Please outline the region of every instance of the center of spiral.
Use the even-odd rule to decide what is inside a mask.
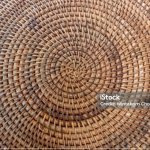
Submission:
[[[51,62],[47,62],[47,69],[51,72],[45,76],[48,82],[47,83],[47,87],[53,87],[57,88],[59,93],[60,93],[60,97],[62,97],[62,94],[65,98],[72,99],[77,99],[82,97],[90,92],[97,86],[97,82],[99,82],[99,78],[100,74],[98,71],[99,69],[99,64],[98,67],[95,65],[98,61],[96,56],[95,55],[90,53],[86,50],[81,49],[77,50],[72,50],[64,49],[64,51],[58,51],[53,54],[51,53],[49,56],[49,58],[53,57],[52,58]]]
[[[82,76],[83,78],[83,73],[85,69],[86,71],[86,66],[84,66],[84,63],[79,58],[75,58],[73,59],[69,59],[66,63],[62,62],[61,69],[61,73],[66,72],[66,78],[68,78],[72,81],[76,81],[81,80]]]

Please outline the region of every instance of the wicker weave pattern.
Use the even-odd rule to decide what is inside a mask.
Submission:
[[[101,110],[95,109],[96,95],[99,92],[150,92],[150,13],[149,0],[1,0],[0,3],[0,147],[19,148],[29,148],[33,147],[38,148],[44,147],[55,148],[67,148],[71,147],[82,148],[148,148],[150,145],[150,111],[147,109],[111,109]]]

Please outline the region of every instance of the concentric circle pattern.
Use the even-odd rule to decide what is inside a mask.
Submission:
[[[96,107],[96,97],[97,93],[108,92],[150,92],[150,6],[149,0],[1,0],[0,3],[0,148],[6,148],[92,148],[146,148],[150,147],[150,113],[149,109],[114,109],[108,108],[104,110],[100,110]]]

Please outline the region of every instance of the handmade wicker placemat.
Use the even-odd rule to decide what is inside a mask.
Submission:
[[[1,0],[0,3],[0,148],[7,148],[88,148],[146,148],[150,147],[150,109],[130,109],[126,108],[122,109],[113,109],[109,108],[104,110],[95,109],[96,98],[96,94],[101,92],[150,92],[150,86],[150,4],[149,0]]]

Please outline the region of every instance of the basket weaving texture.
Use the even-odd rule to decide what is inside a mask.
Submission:
[[[116,109],[108,108],[104,110],[95,109],[96,97],[97,93],[107,92],[150,92],[150,4],[149,0],[1,0],[0,3],[0,147],[3,148],[91,148],[150,148],[150,110],[141,108],[137,109],[120,108]]]

